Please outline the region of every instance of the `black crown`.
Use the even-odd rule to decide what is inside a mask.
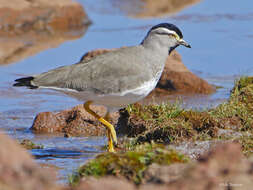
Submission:
[[[167,23],[163,23],[156,25],[152,27],[150,31],[161,27],[163,28],[167,28],[168,29],[176,32],[181,39],[183,38],[183,37],[182,33],[178,27],[173,24]]]

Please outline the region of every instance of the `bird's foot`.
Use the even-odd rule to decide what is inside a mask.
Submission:
[[[108,151],[111,152],[115,152],[113,139],[109,129],[107,129],[107,133],[105,134],[107,134],[108,142]]]

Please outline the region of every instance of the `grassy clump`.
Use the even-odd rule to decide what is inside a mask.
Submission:
[[[140,118],[146,121],[154,121],[158,123],[162,123],[168,119],[173,118],[175,118],[181,114],[184,110],[180,108],[180,107],[177,103],[175,104],[169,104],[151,105],[143,106],[139,104],[135,104],[129,105],[127,108],[127,112],[128,110],[129,114],[134,114],[135,116]]]
[[[136,146],[134,150],[130,151],[123,152],[115,154],[116,153],[104,153],[99,155],[94,159],[91,160],[86,164],[80,167],[74,175],[70,177],[70,184],[74,185],[77,184],[82,177],[86,176],[103,177],[101,176],[111,175],[120,177],[124,177],[129,180],[134,182],[136,184],[141,184],[144,172],[148,169],[148,166],[154,163],[162,165],[168,165],[172,163],[183,163],[189,161],[186,157],[181,154],[177,153],[176,151],[167,149],[164,145],[152,144],[144,144],[142,145]]]
[[[136,137],[138,142],[149,142],[153,141],[161,143],[168,143],[181,141],[187,139],[195,139],[212,138],[217,136],[217,129],[223,127],[213,116],[206,112],[202,112],[190,110],[186,110],[181,108],[176,104],[169,104],[156,105],[152,105],[142,106],[138,104],[131,105],[127,108],[130,116],[129,123],[129,128],[128,126],[130,132],[132,133],[127,136]],[[135,123],[141,124],[144,126],[145,130],[140,131],[138,126],[136,127]]]
[[[247,156],[247,157],[252,156],[253,150],[253,138],[252,134],[250,135],[244,135],[239,138],[238,138],[233,141],[240,143],[241,145],[243,154]]]
[[[40,145],[33,143],[31,140],[27,139],[23,139],[19,144],[23,147],[28,150],[37,149],[43,149],[44,148],[43,145],[38,144]]]
[[[207,140],[220,138],[218,134],[219,129],[229,129],[238,132],[244,132],[246,131],[252,135],[253,133],[253,77],[242,77],[241,79],[235,82],[235,86],[231,91],[230,99],[226,102],[213,109],[204,111],[186,110],[182,108],[177,104],[147,105],[143,106],[139,104],[130,105],[127,109],[129,116],[127,125],[128,133],[128,137],[134,137],[135,144],[133,146],[140,143],[153,141],[161,143],[175,143],[190,140]],[[250,138],[243,140],[238,137],[236,140],[241,143],[245,153],[248,155],[253,149]]]
[[[232,124],[236,124],[239,131],[248,131],[248,130],[252,131],[253,127],[253,77],[242,77],[240,80],[236,81],[234,88],[232,89],[229,101],[218,106],[216,109],[210,110],[210,114],[211,114],[216,117],[220,120],[228,121],[228,122],[232,120]],[[233,121],[237,120],[239,122],[233,123],[233,122]]]

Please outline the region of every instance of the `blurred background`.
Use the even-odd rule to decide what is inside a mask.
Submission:
[[[0,128],[16,139],[31,139],[46,146],[44,150],[31,150],[32,154],[37,158],[39,163],[53,164],[59,168],[60,174],[59,181],[65,183],[68,174],[86,159],[91,157],[96,153],[100,151],[105,141],[104,137],[75,137],[66,139],[61,136],[36,135],[29,131],[36,114],[43,111],[56,111],[69,108],[81,103],[56,92],[48,91],[34,91],[23,88],[12,88],[13,80],[19,77],[32,75],[43,72],[56,67],[75,63],[79,61],[83,54],[94,49],[108,49],[139,44],[152,26],[164,22],[173,23],[179,27],[184,35],[184,39],[191,44],[192,49],[179,47],[177,49],[185,66],[196,75],[204,79],[210,84],[221,87],[214,93],[210,95],[193,96],[187,99],[189,107],[199,107],[204,108],[214,106],[226,100],[233,85],[235,79],[241,76],[253,74],[253,64],[251,59],[253,39],[253,4],[252,0],[237,1],[233,0],[154,0],[79,0],[74,2],[70,0],[56,0],[52,2],[45,0],[35,0],[31,1],[15,0],[10,1],[0,0],[0,110]]]

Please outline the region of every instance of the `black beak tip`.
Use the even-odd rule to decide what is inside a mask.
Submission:
[[[181,40],[179,43],[179,44],[184,46],[188,48],[191,48],[191,45],[186,42],[187,41]]]

